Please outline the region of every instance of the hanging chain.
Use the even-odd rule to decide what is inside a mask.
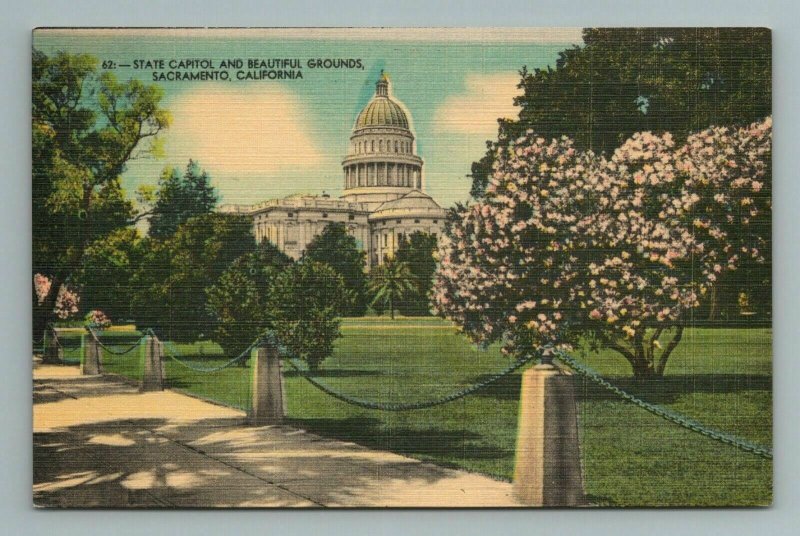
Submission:
[[[610,383],[589,367],[577,361],[563,351],[556,350],[556,357],[579,374],[629,402],[649,412],[684,428],[719,442],[733,446],[742,450],[759,456],[766,459],[773,459],[773,449],[745,440],[727,433],[709,428],[688,417],[658,405],[646,402]]]
[[[99,339],[94,331],[89,327],[87,327],[87,330],[91,335],[95,342],[102,348],[110,353],[114,355],[124,355],[130,352],[134,349],[137,348],[147,335],[143,334],[138,340],[130,346],[124,350],[120,351],[113,350],[113,349],[105,344]]]
[[[260,339],[257,339],[247,347],[244,351],[234,358],[219,366],[211,367],[198,367],[180,359],[177,355],[180,354],[171,342],[167,341],[162,341],[165,349],[165,355],[177,363],[186,368],[195,372],[205,373],[218,372],[235,364],[246,359],[250,354],[253,348],[259,344]]]
[[[422,401],[403,403],[385,403],[362,399],[340,392],[311,376],[310,371],[302,368],[295,363],[295,359],[287,357],[288,363],[310,383],[323,392],[339,400],[349,404],[367,409],[387,411],[406,411],[430,408],[436,406],[452,402],[469,395],[483,388],[512,373],[533,359],[531,355],[518,360],[502,371],[465,388],[437,398]]]

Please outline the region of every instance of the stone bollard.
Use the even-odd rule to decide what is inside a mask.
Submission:
[[[523,504],[533,506],[553,507],[586,506],[582,475],[573,376],[549,364],[540,364],[526,371],[522,377],[519,420],[513,489],[515,497]]]
[[[43,358],[43,363],[52,364],[59,364],[63,362],[63,349],[59,346],[57,337],[55,332],[52,328],[45,331],[44,337],[45,344]]]
[[[84,375],[97,375],[101,373],[100,354],[101,349],[95,338],[89,334],[81,334],[82,357],[80,366],[81,374]]]
[[[143,392],[160,391],[164,390],[163,344],[156,336],[148,335],[144,341],[144,357],[142,381],[140,391]]]
[[[251,357],[252,377],[252,407],[249,418],[250,423],[255,426],[281,424],[284,416],[284,403],[281,364],[280,356],[275,345],[270,343],[264,343],[252,351]]]

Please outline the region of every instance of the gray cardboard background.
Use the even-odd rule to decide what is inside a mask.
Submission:
[[[796,246],[800,211],[800,186],[795,169],[800,119],[795,97],[800,83],[798,11],[790,0],[714,1],[607,1],[603,0],[458,2],[379,0],[274,2],[266,0],[193,1],[189,2],[88,0],[24,1],[0,1],[0,175],[3,189],[0,198],[0,288],[4,289],[0,317],[3,348],[0,382],[0,532],[8,534],[49,534],[60,536],[75,534],[305,534],[575,534],[614,535],[637,534],[796,534],[799,469],[797,411],[799,399],[795,328],[800,319],[797,269],[800,259]],[[165,511],[35,511],[31,505],[31,391],[29,351],[30,301],[30,31],[37,26],[589,26],[767,26],[773,28],[775,148],[774,210],[775,296],[774,332],[775,404],[775,506],[769,509],[535,511]]]

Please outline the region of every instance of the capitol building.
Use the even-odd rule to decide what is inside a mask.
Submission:
[[[375,95],[357,116],[346,155],[342,162],[344,181],[344,193],[338,200],[324,194],[317,196],[294,196],[269,200],[253,205],[223,205],[220,212],[245,214],[253,218],[253,231],[257,241],[269,240],[290,257],[298,259],[312,239],[321,233],[328,223],[341,223],[356,240],[358,247],[366,252],[369,268],[378,265],[393,255],[404,238],[415,232],[423,232],[438,237],[444,228],[445,210],[424,192],[423,160],[416,154],[415,137],[411,129],[409,113],[403,104],[392,95],[388,77],[382,72],[377,82]]]

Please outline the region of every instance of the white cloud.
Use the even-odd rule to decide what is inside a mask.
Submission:
[[[517,118],[520,109],[513,104],[513,99],[522,92],[516,87],[520,80],[519,73],[511,73],[477,74],[468,75],[465,82],[466,87],[463,92],[449,96],[437,110],[435,117],[435,127],[439,132],[462,134],[479,135],[489,139],[497,134],[497,118]]]
[[[263,176],[285,171],[314,168],[322,161],[322,155],[311,139],[308,114],[300,101],[291,91],[276,85],[261,85],[228,87],[219,84],[203,86],[181,95],[169,107],[173,114],[173,123],[166,135],[167,151],[172,160],[183,161],[193,158],[212,174],[240,176]]]

